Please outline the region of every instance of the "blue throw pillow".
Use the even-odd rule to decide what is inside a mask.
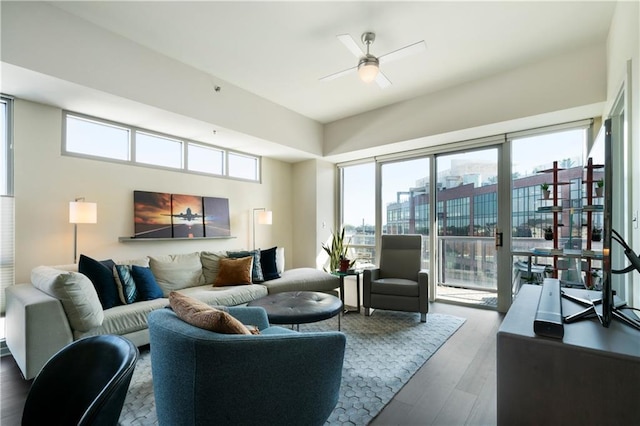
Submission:
[[[228,257],[233,258],[241,258],[246,257],[253,256],[252,277],[252,283],[258,283],[266,281],[262,272],[261,259],[261,255],[260,250],[254,250],[252,251],[245,251],[227,252]]]
[[[135,282],[131,274],[132,265],[115,265],[113,269],[113,274],[116,282],[119,298],[123,304],[129,304],[134,303],[137,299],[137,290]]]
[[[280,278],[280,274],[278,273],[277,268],[276,258],[277,246],[269,249],[261,250],[260,254],[261,258],[260,260],[262,269],[263,276],[265,281]]]
[[[163,292],[157,283],[155,278],[150,268],[133,265],[131,269],[131,275],[135,283],[138,296],[136,300],[141,301],[152,300],[163,297]]]
[[[115,264],[111,259],[103,261],[98,261],[87,256],[81,254],[78,265],[78,271],[88,277],[95,287],[98,296],[103,309],[107,309],[121,304],[118,295],[117,287],[113,275],[113,267]]]

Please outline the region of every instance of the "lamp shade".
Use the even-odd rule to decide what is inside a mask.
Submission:
[[[69,223],[76,224],[93,224],[97,223],[97,203],[74,201],[69,203]]]
[[[272,225],[272,211],[268,211],[264,210],[266,211],[260,211],[258,214],[258,223],[264,225]]]

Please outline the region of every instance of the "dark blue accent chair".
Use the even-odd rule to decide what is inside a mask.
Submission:
[[[229,307],[229,313],[245,324],[257,326],[261,331],[261,335],[237,335],[219,334],[192,326],[178,318],[171,309],[161,309],[149,313],[150,346],[154,392],[159,425],[179,426],[184,425],[322,425],[330,415],[338,400],[346,338],[341,332],[308,332],[300,333],[281,327],[270,327],[265,310],[260,307]]]

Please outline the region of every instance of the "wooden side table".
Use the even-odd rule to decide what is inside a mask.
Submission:
[[[344,313],[355,312],[360,313],[360,305],[361,307],[360,298],[360,285],[362,270],[349,270],[345,272],[338,271],[332,272],[332,274],[339,277],[340,281],[340,297],[343,304],[344,309]],[[348,309],[347,305],[344,304],[344,281],[346,276],[356,276],[356,282],[357,302],[356,309]]]

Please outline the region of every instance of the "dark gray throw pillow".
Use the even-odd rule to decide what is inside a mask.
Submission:
[[[116,283],[113,274],[113,266],[116,264],[110,259],[102,261],[98,261],[87,256],[81,254],[78,265],[78,271],[88,277],[94,286],[103,309],[107,309],[121,304],[118,294]]]
[[[265,281],[280,278],[280,274],[278,272],[276,259],[277,247],[273,247],[269,249],[261,250],[261,262],[263,277]]]

